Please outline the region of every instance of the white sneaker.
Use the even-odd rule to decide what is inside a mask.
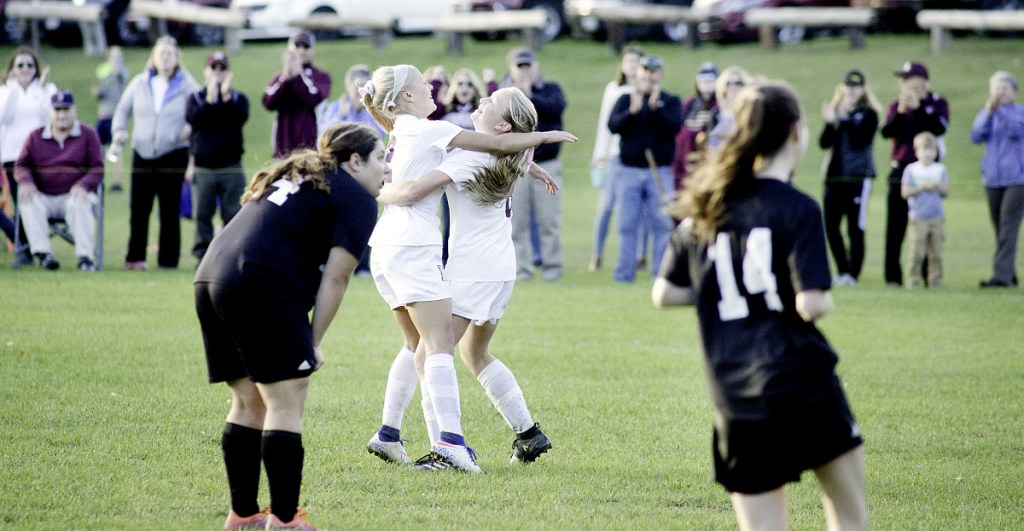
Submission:
[[[833,281],[833,285],[838,286],[855,286],[857,282],[855,278],[851,274],[845,273],[835,277]]]
[[[475,460],[475,455],[472,449],[465,446],[455,445],[441,441],[439,441],[433,444],[431,450],[435,457],[443,461],[452,467],[463,471],[475,473],[480,473],[481,471]]]
[[[411,462],[405,449],[404,445],[401,441],[393,442],[384,442],[379,437],[379,433],[375,433],[368,443],[367,448],[368,452],[387,462],[391,462],[401,464],[406,464]]]

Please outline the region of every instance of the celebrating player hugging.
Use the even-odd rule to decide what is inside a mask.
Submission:
[[[767,83],[744,88],[735,101],[735,132],[696,172],[677,205],[675,214],[685,220],[674,233],[660,274],[651,291],[655,306],[694,305],[700,322],[710,390],[716,411],[714,422],[714,456],[716,480],[729,491],[740,528],[784,529],[788,525],[784,484],[799,480],[802,471],[814,470],[820,484],[829,529],[864,529],[867,524],[862,439],[834,369],[838,357],[813,322],[831,310],[830,280],[820,211],[816,203],[788,183],[807,146],[807,135],[796,96],[786,85]]]
[[[454,365],[453,302],[441,259],[441,237],[436,213],[442,191],[436,184],[420,194],[419,199],[403,205],[387,204],[371,239],[371,269],[376,286],[391,308],[405,342],[391,367],[386,388],[381,427],[368,442],[368,451],[387,461],[407,463],[409,459],[400,438],[401,420],[419,381],[423,382],[421,396],[432,444],[431,453],[420,460],[420,469],[434,470],[452,467],[463,471],[480,472],[474,456],[463,437],[458,385]],[[364,104],[381,126],[390,133],[394,149],[392,181],[397,184],[418,180],[441,164],[445,150],[449,147],[512,156],[540,144],[576,140],[572,135],[560,131],[511,133],[499,135],[466,131],[451,123],[425,119],[436,107],[427,83],[417,68],[408,65],[378,68],[361,90]],[[494,388],[506,391],[499,400],[511,398],[518,386],[510,387],[505,379],[494,383]],[[536,436],[518,419],[512,429],[525,428],[524,436]]]

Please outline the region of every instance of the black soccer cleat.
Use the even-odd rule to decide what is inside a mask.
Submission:
[[[550,440],[544,433],[540,431],[539,424],[535,424],[536,433],[532,438],[526,439],[516,439],[512,444],[512,454],[510,458],[510,463],[523,462],[533,462],[542,454],[552,448],[552,444]]]

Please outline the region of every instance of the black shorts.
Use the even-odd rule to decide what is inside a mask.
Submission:
[[[862,444],[862,436],[838,382],[834,389],[812,401],[802,401],[763,420],[728,419],[716,413],[713,441],[715,479],[730,492],[756,494],[771,491],[787,483],[799,481],[802,472],[820,467]]]
[[[315,360],[312,342],[312,330],[306,306],[271,290],[258,289],[251,287],[231,287],[213,283],[197,282],[194,286],[197,310],[204,341],[210,383],[230,381],[247,377],[255,382],[268,383],[309,376],[312,372]]]

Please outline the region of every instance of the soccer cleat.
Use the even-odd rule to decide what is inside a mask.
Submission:
[[[290,522],[284,522],[272,513],[267,517],[265,529],[269,530],[278,529],[295,529],[303,531],[317,531],[317,528],[307,522],[304,517],[308,515],[308,511],[300,508]]]
[[[510,463],[523,462],[534,462],[540,455],[544,453],[552,447],[551,441],[544,433],[540,431],[539,424],[534,425],[537,431],[536,435],[529,439],[516,439],[512,444],[512,454],[510,458]]]
[[[450,444],[443,441],[438,441],[431,447],[431,454],[438,460],[443,462],[452,468],[468,472],[476,473],[480,473],[482,469],[476,464],[475,452],[470,448],[466,446]]]
[[[431,452],[418,459],[414,465],[414,469],[422,471],[438,471],[447,469],[452,467],[448,463],[440,459],[432,452]]]
[[[367,449],[370,454],[374,455],[387,462],[391,462],[401,464],[406,464],[411,463],[402,441],[392,442],[387,442],[380,440],[379,432],[374,434],[367,445]]]
[[[270,508],[268,507],[259,512],[247,517],[241,517],[232,509],[229,514],[225,523],[224,528],[229,530],[250,529],[262,529],[266,527],[268,516],[270,512]]]

